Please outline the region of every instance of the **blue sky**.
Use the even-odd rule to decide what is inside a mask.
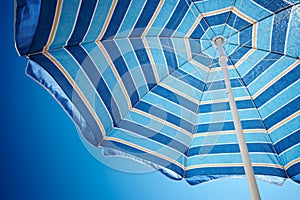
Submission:
[[[190,186],[184,181],[174,181],[157,172],[142,174],[131,174],[117,171],[106,166],[97,160],[86,150],[77,134],[77,130],[69,118],[53,98],[41,87],[24,74],[27,59],[19,57],[15,51],[13,37],[13,1],[3,1],[1,8],[1,68],[0,78],[1,100],[1,115],[0,178],[0,199],[54,199],[58,200],[63,199],[172,199],[250,199],[246,179],[224,179],[196,186]],[[288,180],[282,187],[259,181],[258,183],[262,199],[299,199],[300,191],[300,185]]]

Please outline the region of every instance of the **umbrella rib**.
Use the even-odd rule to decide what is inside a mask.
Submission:
[[[300,2],[297,3],[292,5],[290,5],[288,6],[280,9],[262,18],[255,22],[256,23],[258,23],[272,16],[277,14],[282,11],[288,9],[297,5],[300,4]],[[240,32],[248,28],[254,24],[250,24],[240,29],[239,31]],[[228,36],[230,37],[238,33],[238,32],[236,32],[231,35]],[[280,18],[282,19],[278,20],[279,22],[284,18]],[[277,23],[272,23],[275,24]]]
[[[99,42],[109,41],[113,41],[125,39],[143,39],[143,37],[122,37],[118,38],[111,38],[103,40],[97,41],[96,39],[95,41],[83,42],[76,44],[69,45],[65,45],[60,47],[48,49],[47,50],[43,50],[36,52],[30,53],[26,56],[29,57],[31,57],[30,56],[46,52],[50,52],[52,51],[64,49],[68,47],[80,46],[88,44],[91,44]],[[148,36],[144,38],[167,38],[169,39],[170,37],[164,36]],[[172,38],[183,39],[199,40],[197,38],[179,37],[171,37],[172,40]]]
[[[144,96],[150,92],[158,85],[159,85],[160,82],[162,82],[169,76],[173,73],[175,73],[176,70],[180,68],[191,60],[193,60],[196,56],[200,55],[198,54],[186,60],[185,62],[178,66],[178,68],[171,73],[166,76],[158,83],[152,88],[148,91],[149,92],[140,97],[140,98],[133,106],[132,104],[132,108],[133,108],[141,101]],[[186,76],[187,75],[184,75],[179,78]],[[202,52],[206,50],[207,48],[206,49],[202,51]]]
[[[263,49],[257,49],[259,50],[265,51],[268,52],[275,53],[280,55],[284,55],[292,58],[299,59],[299,58],[286,54],[285,54],[278,52],[274,52],[269,50]],[[241,44],[237,45],[239,44],[229,43],[231,44],[239,46],[237,49],[235,49],[233,53],[234,53],[242,47],[247,47],[246,44],[252,40],[252,38],[247,41],[243,43],[245,44]],[[273,25],[279,23],[281,21],[291,13],[292,11],[290,12],[283,17],[278,20],[277,21],[273,23]],[[255,23],[257,23],[277,13],[282,11],[284,9],[281,9],[281,11],[279,11],[270,15],[266,16],[268,17],[263,18],[260,20]],[[253,25],[254,24],[251,24],[241,29],[240,32]],[[260,34],[264,33],[265,32],[269,29],[267,28],[265,28],[265,30],[264,28]],[[239,32],[235,32],[234,34],[228,36],[229,38],[234,35],[238,33]],[[251,47],[252,49],[256,49],[258,48]],[[286,7],[286,9],[290,7],[292,7],[290,6],[288,7]],[[296,4],[294,5],[296,5],[300,3],[300,2]]]
[[[232,29],[231,28],[230,33],[228,37],[229,38],[228,42],[226,41],[227,44],[226,45],[224,49],[227,49],[229,42],[230,44],[231,36],[235,34],[232,33],[234,29]],[[233,23],[232,28],[234,28],[237,20],[237,16],[239,15],[236,15]],[[236,1],[237,0],[235,0],[233,4],[232,9],[235,7]],[[226,25],[228,21],[231,13],[230,12],[226,22],[225,23]],[[242,0],[241,0],[239,6],[239,7],[238,10],[242,4]],[[225,25],[222,33],[223,36],[225,29]]]
[[[199,53],[192,55],[193,56],[189,58],[184,62],[180,65],[179,64],[178,69],[182,67],[182,66],[186,64],[192,60],[194,60],[196,57],[201,56],[201,53],[205,52],[205,51],[211,47],[212,46],[210,46],[206,48]],[[190,74],[184,74],[186,75],[182,75],[176,78],[182,78],[189,75]],[[177,69],[175,70],[171,73],[169,75],[173,74]],[[202,72],[199,70],[200,71],[196,70],[195,70],[195,72]],[[165,77],[161,82],[164,80],[165,80],[166,77]],[[169,48],[171,47],[166,47]],[[210,67],[209,70],[210,72]]]
[[[202,18],[208,27],[211,27],[204,16],[203,15],[203,14],[197,6],[193,0],[191,1],[194,6],[199,13]],[[207,31],[201,26],[203,25],[199,24],[201,28],[205,33]],[[193,15],[197,18],[199,17],[199,15],[195,15],[195,14],[192,10]],[[215,37],[216,35],[216,34],[213,30],[212,28],[211,30],[214,35]],[[212,42],[209,37],[208,37],[211,42]],[[186,1],[188,0],[184,0]]]
[[[196,111],[197,116],[196,117],[194,121],[194,123],[192,129],[192,143],[194,139],[194,135],[193,134],[195,129],[196,121],[197,123],[198,114],[200,106],[201,99],[202,99],[205,86],[206,86],[209,75],[212,68],[211,66],[213,65],[213,60],[212,58],[211,63],[209,69],[209,71],[206,77],[206,79],[204,87],[202,89],[202,94],[199,100]],[[186,164],[188,163],[185,163],[185,164],[184,168],[185,166],[183,177],[184,179],[186,176],[186,170],[187,172],[186,167],[187,167]],[[189,157],[189,153],[191,148],[189,148],[187,153],[186,162],[188,158]],[[216,52],[215,50],[214,56],[215,58]]]
[[[190,53],[195,56],[196,56],[208,49],[210,46],[208,47],[203,50],[202,49],[200,53]],[[162,44],[159,45],[165,48],[167,48],[173,50],[173,47],[168,46],[164,45],[160,45]],[[186,50],[177,49],[177,48],[175,49],[179,52],[186,53]],[[148,42],[148,44],[157,44],[153,42],[152,42]],[[190,39],[185,39],[184,37],[184,40],[188,40]]]
[[[299,4],[300,4],[300,2],[297,3],[283,8],[265,17],[261,19],[254,23],[256,23],[257,24],[262,21],[282,11],[286,9],[290,8]],[[235,35],[252,26],[254,24],[250,24],[246,26],[239,30],[239,32],[236,32],[228,36],[229,38],[234,35]],[[277,21],[273,23],[273,25],[278,23],[282,21],[285,17],[289,16],[290,12],[291,13],[293,12],[291,11],[283,17],[278,20]],[[242,47],[246,46],[244,45],[246,44],[252,40],[252,38],[242,44],[237,46],[241,46],[237,49],[235,49],[235,51],[233,53],[235,52]],[[261,34],[267,31],[268,30],[267,26],[266,28],[262,30],[260,34]],[[300,59],[286,54],[285,54],[282,54],[296,59]],[[269,52],[274,53],[280,54],[280,53],[269,51],[271,50],[263,50]],[[256,48],[250,47],[254,49]],[[238,44],[233,44],[236,45]],[[259,48],[258,50],[260,50]],[[260,49],[262,50],[264,49]]]
[[[231,13],[230,11],[225,21],[224,27],[223,28],[221,36],[222,34],[223,36],[225,29],[226,25],[229,19],[233,8],[236,2],[236,0],[234,0],[231,7]],[[237,16],[236,14],[236,16],[233,24],[233,28],[234,27]],[[232,28],[229,35],[231,35],[231,33],[233,29]],[[240,5],[241,5],[242,0],[241,0]]]
[[[83,42],[78,44],[68,45],[63,46],[58,48],[49,49],[46,51],[52,51],[66,48],[67,47],[77,46],[78,45],[89,44],[97,42],[98,41],[92,41],[88,42]],[[261,19],[256,22],[257,23],[267,18],[284,10],[297,5],[300,4],[300,2],[298,2],[294,4],[283,8],[278,10],[275,12]],[[206,20],[202,13],[199,9],[195,4],[193,1],[191,1],[192,3],[198,11],[200,15],[201,15],[205,22],[208,26],[209,28],[210,26]],[[31,57],[29,56],[34,55],[45,52],[43,49],[42,51],[36,52],[31,53],[27,55],[27,57]],[[239,30],[240,31],[241,31],[251,26],[253,24],[249,24],[251,25],[248,25]],[[162,36],[158,36],[159,39],[161,37],[171,38],[170,37]],[[231,35],[228,36],[230,37],[234,35],[238,33],[234,33]],[[173,38],[186,38],[184,37],[172,37]],[[129,38],[116,38],[119,39],[131,39]],[[148,36],[148,38],[150,38],[154,36]],[[31,49],[33,44],[32,43],[30,48]],[[211,31],[216,35],[213,30]],[[155,38],[158,38],[157,37],[153,37]],[[203,30],[202,26],[201,27]],[[139,38],[141,37],[136,37]],[[104,41],[106,40],[101,40]]]
[[[250,47],[245,45],[246,44],[242,45],[239,45],[232,43],[229,44],[234,45],[238,46],[238,47],[231,55],[241,48],[243,47],[246,48],[256,50],[267,52],[279,55],[288,57],[294,59],[299,60],[299,58],[297,57],[292,56],[287,54],[285,54],[278,52],[268,50],[259,48]],[[277,59],[266,59],[269,60],[279,60]],[[230,59],[233,60],[235,59]],[[238,60],[240,60],[239,58]]]
[[[290,178],[287,172],[284,168],[284,166],[282,160],[280,158],[278,153],[273,144],[274,144],[274,143],[271,137],[270,136],[260,113],[258,110],[258,108],[253,99],[251,94],[249,90],[242,78],[242,77],[236,68],[234,64],[233,64],[235,71],[240,78],[238,80],[245,89],[247,92],[250,98],[252,103],[256,109],[259,116],[261,120],[263,126],[266,131],[266,134],[272,143],[272,148],[276,153],[278,160],[287,177],[288,178]],[[231,58],[230,57],[229,55],[228,57],[231,61],[233,63]]]

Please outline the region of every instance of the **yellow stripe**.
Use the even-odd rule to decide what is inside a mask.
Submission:
[[[48,52],[44,52],[44,55],[50,59],[58,68],[64,75],[75,90],[83,101],[92,115],[94,119],[95,119],[98,125],[101,130],[103,138],[104,136],[105,138],[105,130],[102,124],[94,110],[87,100],[84,95],[76,84],[74,80],[72,78],[59,62],[49,53]]]
[[[269,133],[273,132],[274,130],[283,125],[294,118],[300,115],[300,111],[297,112],[293,114],[281,121],[276,124],[269,129],[268,130]]]
[[[164,155],[158,153],[137,145],[121,139],[113,137],[108,137],[110,138],[106,138],[106,140],[115,141],[129,146],[133,147],[142,151],[144,151],[150,154],[158,157],[168,161],[174,164],[175,164],[181,168],[184,169],[184,166],[180,163],[177,162],[177,161],[170,158]]]
[[[161,9],[162,5],[163,5],[165,0],[161,0],[152,17],[150,20],[150,21],[144,31],[142,35],[141,36],[143,39],[148,32],[149,32],[150,28],[154,22]]]
[[[190,47],[190,43],[189,40],[184,39],[185,47],[186,47],[188,60],[191,60],[192,59],[192,55]]]
[[[108,15],[100,33],[96,40],[96,41],[100,41],[102,38],[107,28],[112,16],[116,6],[117,2],[117,0],[113,0],[112,4],[109,11]]]
[[[228,8],[219,9],[215,11],[212,11],[201,14],[206,17],[206,16],[210,16],[220,14],[228,11],[232,11],[231,10],[232,7],[226,7]]]
[[[192,26],[189,31],[186,35],[185,37],[189,38],[192,33],[195,29],[197,25],[199,25],[200,20],[203,18],[202,15],[199,15]]]
[[[293,165],[300,162],[300,158],[298,158],[290,162],[286,165],[284,167],[285,171],[286,170]]]
[[[139,110],[135,108],[132,108],[131,111],[136,112],[143,115],[155,120],[167,125],[179,131],[180,131],[191,138],[193,137],[193,134],[189,132],[184,129],[164,120],[150,114],[146,112]]]
[[[51,30],[50,35],[48,39],[47,44],[44,46],[43,51],[45,51],[49,49],[49,47],[53,41],[54,39],[55,34],[57,30],[59,20],[62,8],[63,1],[62,0],[58,0],[56,7],[55,15]]]
[[[252,48],[255,49],[256,49],[257,37],[257,28],[258,24],[256,23],[253,24],[252,37]]]
[[[109,55],[108,54],[105,49],[99,41],[96,42],[96,43],[98,47],[99,47],[106,59],[109,65],[110,65],[113,72],[118,81],[119,84],[122,90],[127,101],[128,107],[130,109],[132,107],[130,98],[124,85],[123,82],[118,73],[117,70],[116,70],[112,60],[111,60]]]
[[[231,11],[241,18],[249,22],[250,23],[254,24],[256,21],[251,18],[243,13],[233,6],[231,6],[226,8],[215,10],[217,11],[212,11],[201,14],[206,17],[206,16],[210,16],[219,14],[224,13],[230,11]]]
[[[201,69],[207,72],[211,71],[210,70],[209,68],[205,66],[200,63],[199,63],[196,61],[192,59],[191,58],[190,62]]]
[[[240,11],[236,8],[234,7],[232,7],[232,9],[233,13],[234,13],[241,18],[247,21],[252,24],[254,24],[256,21],[251,18]]]
[[[203,164],[190,166],[186,167],[186,170],[201,168],[216,167],[241,167],[245,166],[241,163],[223,163],[219,164]],[[265,163],[252,163],[252,166],[257,167],[272,167],[276,168],[283,169],[281,165]]]
[[[292,70],[298,65],[300,64],[300,60],[297,60],[296,62],[286,69],[275,78],[263,87],[257,92],[253,95],[253,99],[255,99],[256,98],[268,88],[276,82],[281,78],[291,71]]]
[[[156,65],[152,56],[152,52],[151,54],[150,49],[146,40],[144,39],[146,38],[142,38],[143,43],[145,47],[148,57],[149,57],[151,66],[154,73],[155,79],[157,84],[158,83],[160,82],[160,81],[156,67]]]

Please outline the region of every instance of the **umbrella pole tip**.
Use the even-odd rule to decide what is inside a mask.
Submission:
[[[212,41],[213,46],[216,47],[216,48],[224,45],[226,40],[225,39],[223,36],[215,36]]]

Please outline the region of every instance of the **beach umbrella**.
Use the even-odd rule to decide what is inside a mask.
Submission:
[[[184,179],[192,185],[220,178],[246,176],[250,187],[252,199],[260,199],[254,177],[279,184],[288,178],[300,183],[300,119],[299,115],[300,31],[300,5],[298,0],[275,0],[271,1],[255,0],[206,0],[202,1],[190,0],[154,0],[150,1],[134,0],[51,0],[16,0],[15,5],[15,35],[16,47],[20,55],[29,57],[25,73],[47,89],[70,116],[87,142],[102,151],[104,155],[126,157],[150,166],[177,180]]]

